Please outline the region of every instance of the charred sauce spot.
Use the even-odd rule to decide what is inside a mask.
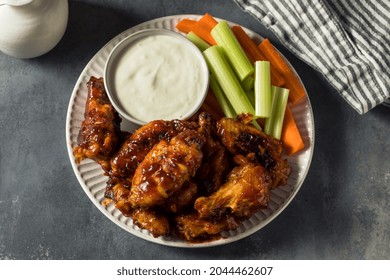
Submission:
[[[244,154],[253,153],[256,155],[256,158],[263,167],[267,170],[269,170],[275,167],[276,163],[266,146],[268,145],[267,139],[250,133],[245,132],[241,132],[235,140],[235,144],[238,149],[240,153]]]

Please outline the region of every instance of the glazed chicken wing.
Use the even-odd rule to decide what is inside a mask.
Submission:
[[[130,180],[132,177],[137,167],[143,160],[148,152],[158,143],[162,140],[170,141],[175,136],[179,133],[187,129],[196,129],[197,125],[196,123],[180,121],[180,120],[167,121],[161,120],[157,120],[147,123],[138,129],[124,142],[118,152],[111,160],[111,167],[110,176],[114,177],[118,177]]]
[[[143,161],[138,166],[134,174],[129,199],[130,204],[134,207],[149,207],[163,204],[166,199],[179,190],[186,181],[194,176],[201,163],[203,154],[201,149],[205,141],[204,136],[195,130],[185,130],[176,136],[169,142],[162,140],[156,145],[152,149],[145,157]]]
[[[105,197],[110,201],[114,201],[115,203],[115,207],[121,211],[123,215],[127,216],[131,216],[131,214],[132,210],[130,205],[127,200],[130,190],[130,186],[126,184],[128,183],[118,178],[109,178],[106,185]]]
[[[183,209],[187,207],[195,200],[198,190],[197,184],[190,180],[184,182],[183,186],[174,194],[169,197],[164,205],[167,210],[171,212],[176,213],[183,210]]]
[[[267,135],[263,132],[247,122],[251,119],[242,117],[240,119],[223,118],[217,122],[217,132],[224,146],[234,155],[238,154],[247,155],[253,152],[257,161],[269,172],[272,179],[272,183],[271,188],[275,188],[280,185],[285,185],[290,172],[290,167],[285,159],[284,160],[281,156],[283,148],[281,141]]]
[[[262,207],[267,207],[268,200],[270,195],[269,191],[270,179],[268,174],[261,165],[250,162],[244,157],[239,155],[234,158],[240,165],[234,168],[228,176],[227,182],[223,185],[214,193],[207,197],[199,197],[195,202],[194,207],[202,218],[209,217],[219,217],[223,214],[227,213],[231,213],[240,218],[248,218]]]
[[[230,167],[230,159],[226,150],[221,143],[217,136],[215,120],[207,112],[201,112],[198,118],[200,128],[199,131],[205,135],[206,139],[203,149],[203,160],[201,165],[197,172],[195,177],[199,190],[202,195],[208,195],[218,189],[223,183]]]
[[[226,176],[231,167],[230,160],[227,150],[220,144],[215,147],[214,152],[210,155],[208,157],[204,157],[203,161],[196,174],[195,178],[198,185],[199,191],[202,195],[208,195],[216,191],[225,181]]]
[[[161,210],[141,208],[137,208],[132,211],[131,216],[134,224],[141,228],[149,231],[154,237],[165,236],[169,234],[170,230],[169,221],[167,216]]]
[[[161,209],[132,208],[128,200],[128,196],[130,192],[130,188],[126,185],[126,181],[124,181],[118,178],[110,178],[107,183],[107,185],[105,197],[106,197],[115,202],[115,207],[120,210],[122,214],[128,217],[132,218],[134,224],[141,228],[149,231],[154,237],[163,236],[168,234],[170,230],[168,218]]]
[[[209,240],[212,238],[219,237],[222,231],[232,230],[236,229],[239,225],[239,220],[235,217],[231,215],[225,215],[217,219],[209,219],[201,218],[198,213],[194,212],[192,213],[179,215],[175,219],[176,224],[177,228],[177,234],[184,239],[189,241],[202,240]]]
[[[77,163],[86,158],[89,158],[96,161],[102,165],[104,171],[108,171],[110,167],[109,161],[111,157],[117,150],[119,144],[120,130],[120,124],[121,120],[118,114],[110,103],[105,90],[103,80],[102,78],[91,77],[87,84],[88,88],[88,93],[85,112],[84,116],[85,118],[81,125],[81,127],[78,139],[78,144],[74,149],[74,155]]]

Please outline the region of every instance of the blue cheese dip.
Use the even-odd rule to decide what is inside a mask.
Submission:
[[[113,70],[113,89],[117,105],[133,118],[144,123],[158,119],[168,120],[173,119],[184,119],[192,115],[201,105],[207,92],[208,82],[208,70],[201,53],[184,37],[178,34],[174,36],[168,34],[152,33],[151,35],[143,36],[123,49]]]

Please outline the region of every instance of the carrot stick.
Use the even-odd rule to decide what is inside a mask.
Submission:
[[[211,30],[214,26],[218,24],[217,20],[216,20],[209,14],[207,13],[205,14],[197,21],[200,22],[204,25],[209,27],[211,32]]]
[[[211,35],[210,33],[210,29],[206,26],[204,26],[198,22],[199,23],[195,24],[191,31],[192,31],[201,38],[205,41],[211,45],[216,45],[216,43],[214,39]]]
[[[289,101],[293,104],[302,98],[305,94],[304,88],[299,80],[293,71],[282,57],[270,42],[268,39],[264,39],[258,46],[258,47],[263,53],[270,62],[283,77],[286,83],[284,86],[290,90]]]
[[[216,42],[212,36],[210,32],[218,22],[209,14],[206,13],[206,14],[201,17],[194,26],[192,30],[193,32],[207,42],[212,45],[216,45]]]
[[[186,19],[182,19],[177,23],[176,28],[180,31],[184,33],[189,33],[193,28],[197,22],[196,20]]]
[[[291,155],[303,149],[304,148],[304,144],[302,138],[298,129],[291,110],[288,105],[286,108],[284,119],[283,127],[281,135],[281,141],[282,141],[284,145],[285,151],[288,155]]]
[[[191,31],[195,33],[198,36],[210,44],[215,45],[216,43],[210,33],[212,29],[217,23],[217,22],[211,15],[207,14],[203,15],[198,21],[189,19],[185,19],[187,18],[181,20],[177,23],[176,28],[180,31],[184,33],[188,33]]]

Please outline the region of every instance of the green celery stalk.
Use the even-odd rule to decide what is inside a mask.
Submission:
[[[212,74],[211,76],[210,74],[210,86],[225,116],[231,118],[235,118],[236,114],[234,110],[228,100],[224,94],[217,81]]]
[[[239,81],[235,75],[234,72],[225,58],[221,47],[217,46],[212,46],[203,52],[205,58],[211,72],[220,86],[230,103],[236,113],[236,114],[245,113],[249,113],[254,116],[255,111],[248,98]]]
[[[255,119],[254,118],[251,122],[257,129],[262,130],[261,126],[259,125]]]
[[[269,61],[255,61],[255,83],[254,87],[255,97],[255,113],[257,117],[268,118],[271,113],[271,105],[272,101],[271,90],[271,84],[270,65]]]
[[[227,22],[225,20],[221,20],[211,31],[211,34],[217,43],[217,45],[222,47],[228,59],[240,82],[242,82],[250,75],[254,73],[254,68],[245,53],[231,29]]]
[[[246,91],[246,94],[249,100],[253,107],[255,106],[255,99],[254,90],[252,89],[253,90]]]
[[[253,75],[250,75],[242,81],[241,84],[243,88],[246,92],[254,89],[254,81],[255,81],[253,77],[251,76]]]
[[[246,91],[246,94],[252,106],[254,107],[255,103],[255,99],[254,90],[252,89],[253,90]],[[254,126],[260,130],[262,130],[261,126],[258,124],[256,120],[253,120],[252,123]]]
[[[265,133],[272,136],[277,139],[280,139],[283,125],[284,117],[285,112],[288,100],[289,93],[289,89],[273,86],[272,87],[272,106],[271,113],[270,117],[266,119],[264,129]]]
[[[187,34],[187,38],[194,44],[199,48],[199,50],[203,52],[205,50],[211,46],[210,44],[209,44],[193,32],[191,31]]]

